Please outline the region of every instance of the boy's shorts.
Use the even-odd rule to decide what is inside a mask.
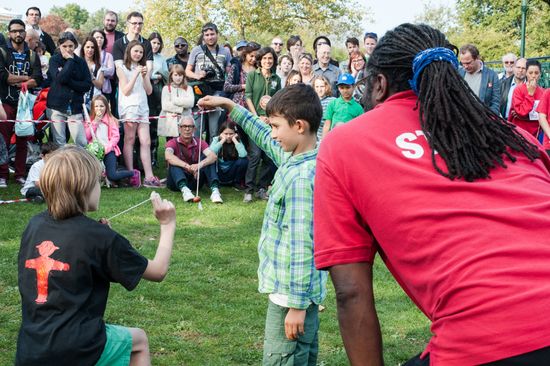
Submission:
[[[104,350],[100,358],[96,364],[96,366],[128,366],[130,363],[130,359],[132,347],[132,337],[128,328],[115,325],[106,324],[106,342]]]

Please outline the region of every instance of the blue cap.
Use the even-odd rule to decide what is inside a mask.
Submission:
[[[239,40],[241,41],[238,41],[235,47],[236,50],[240,49],[238,48],[246,47],[248,44],[248,42],[244,40]]]
[[[337,83],[337,85],[353,85],[355,84],[355,80],[353,76],[351,74],[347,73],[341,73],[339,77]]]

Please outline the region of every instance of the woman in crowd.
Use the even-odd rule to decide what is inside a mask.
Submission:
[[[298,68],[302,77],[302,82],[305,84],[310,85],[312,79],[314,75],[312,67],[313,63],[313,59],[310,53],[303,53],[299,58]]]
[[[82,45],[81,52],[81,57],[85,60],[90,72],[93,86],[91,88],[85,95],[85,103],[89,110],[91,107],[91,99],[97,95],[101,95],[104,82],[104,73],[101,64],[101,59],[100,50],[94,37],[88,35],[85,39]]]
[[[289,74],[292,70],[293,66],[293,61],[291,57],[291,56],[284,54],[286,55],[281,55],[278,60],[278,64],[277,73],[281,80],[281,85],[286,85],[286,81]]]
[[[89,34],[96,40],[99,50],[100,48],[100,59],[102,70],[103,68],[104,81],[103,85],[101,89],[103,94],[108,94],[112,93],[112,89],[111,80],[113,79],[115,72],[115,68],[114,64],[113,57],[110,53],[106,51],[107,43],[107,39],[105,34],[103,30],[94,30]]]
[[[123,155],[127,170],[134,170],[133,154],[135,139],[137,134],[140,144],[140,156],[145,175],[144,184],[145,187],[160,187],[160,182],[158,178],[153,175],[150,151],[149,114],[149,110],[147,102],[147,95],[151,94],[152,90],[151,82],[147,75],[146,58],[144,52],[144,47],[139,41],[135,40],[129,43],[124,54],[124,59],[122,67],[117,68],[117,74],[119,81],[119,86],[118,103],[119,115],[124,122],[124,138]]]
[[[281,89],[280,79],[276,74],[277,59],[275,51],[269,47],[264,47],[259,50],[256,55],[256,63],[257,69],[248,75],[245,92],[246,101],[249,111],[257,115],[263,120],[267,122],[265,109],[268,101],[277,91]],[[243,202],[251,202],[253,192],[257,189],[257,197],[261,199],[268,199],[267,188],[273,177],[274,172],[276,169],[273,163],[259,148],[250,138],[249,141],[249,162],[245,178],[246,188]],[[263,160],[259,183],[256,185],[256,181],[257,171],[262,160]]]
[[[293,35],[288,39],[286,44],[289,54],[292,59],[293,63],[293,68],[298,71],[298,66],[299,58],[302,53],[304,53],[304,50],[303,43],[299,35]]]
[[[320,75],[316,75],[312,80],[312,85],[315,91],[320,99],[323,111],[323,116],[329,102],[335,99],[332,95],[332,89],[330,83],[326,77]],[[320,141],[322,137],[323,133],[324,122],[324,118],[322,118],[319,128],[317,132],[317,140]]]
[[[299,71],[293,70],[291,70],[288,75],[284,86],[287,87],[287,86],[297,84],[302,82],[302,77]]]
[[[62,32],[59,37],[59,52],[53,55],[50,59],[48,71],[48,78],[51,82],[51,87],[47,97],[47,107],[51,110],[52,129],[54,142],[61,146],[65,145],[67,141],[66,135],[67,121],[70,134],[74,142],[80,146],[85,146],[87,143],[83,125],[83,119],[82,115],[83,111],[84,95],[91,89],[92,85],[91,75],[86,62],[75,54],[75,49],[79,43],[71,32]]]
[[[544,89],[538,85],[541,75],[541,64],[535,60],[528,60],[526,65],[527,69],[526,74],[527,82],[516,86],[513,93],[511,109],[508,120],[530,133],[531,135],[536,136],[539,130],[539,117],[536,109],[544,94]]]
[[[240,140],[236,123],[229,120],[221,124],[219,131],[219,136],[213,138],[210,148],[218,156],[217,167],[219,182],[223,185],[232,185],[239,189],[244,188],[244,181],[248,163],[246,148]]]
[[[366,70],[367,64],[365,55],[359,51],[351,51],[350,55],[348,67],[348,71],[355,79],[356,83],[366,77]],[[362,96],[363,96],[365,89],[364,85],[361,83],[356,85],[353,94],[353,98],[358,102],[360,102]]]
[[[163,47],[163,40],[160,34],[156,32],[152,32],[148,39],[150,41],[153,54],[153,69],[150,75],[151,75],[152,92],[148,97],[149,113],[150,117],[159,115],[161,111],[161,99],[163,88],[168,80],[168,68],[165,57],[161,54]],[[158,118],[150,118],[150,129],[151,149],[152,165],[157,166],[158,135],[157,131],[158,127]]]
[[[224,91],[235,103],[244,107],[247,107],[245,99],[245,92],[247,76],[256,69],[256,52],[260,49],[260,45],[251,41],[242,50],[240,58],[240,62],[232,64],[224,84]]]
[[[194,104],[194,94],[192,88],[187,85],[185,70],[181,64],[173,64],[170,69],[168,85],[163,86],[161,102],[162,110],[160,115],[165,117],[158,120],[158,136],[165,136],[167,140],[179,136],[178,126],[180,117],[185,114],[191,114],[191,109]]]

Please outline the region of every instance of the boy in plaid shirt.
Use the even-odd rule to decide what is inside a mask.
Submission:
[[[269,101],[266,108],[269,124],[226,98],[207,96],[199,101],[199,106],[206,109],[217,107],[222,107],[230,112],[230,118],[239,124],[247,134],[273,161],[278,167],[273,183],[265,213],[258,249],[260,262],[258,270],[259,292],[269,294],[269,299],[265,331],[263,365],[316,365],[318,350],[318,306],[326,296],[326,273],[315,269],[313,261],[313,188],[317,151],[316,135],[322,116],[321,103],[312,87],[302,84],[296,84],[283,89],[275,94]]]

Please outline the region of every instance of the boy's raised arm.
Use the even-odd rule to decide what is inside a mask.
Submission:
[[[175,207],[171,202],[165,199],[163,200],[157,192],[151,192],[151,199],[155,216],[160,224],[160,235],[158,247],[154,259],[150,260],[143,275],[144,279],[157,282],[161,282],[167,274],[171,256],[176,225]]]

